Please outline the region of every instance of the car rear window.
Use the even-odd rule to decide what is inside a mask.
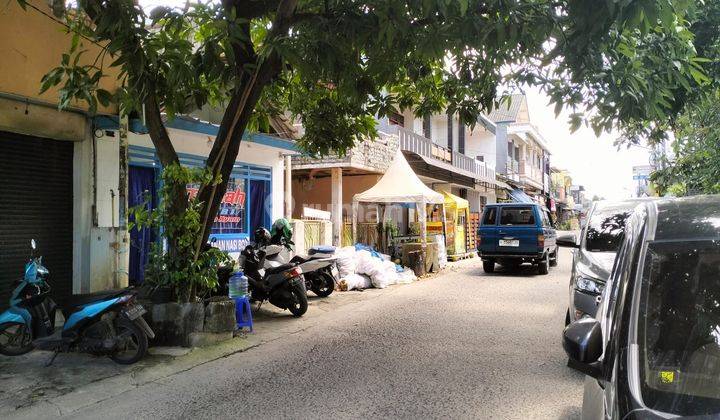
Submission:
[[[589,252],[616,252],[622,242],[626,222],[632,212],[630,211],[620,211],[609,209],[611,210],[598,211],[592,215],[587,229],[585,247]]]
[[[506,226],[529,225],[534,225],[536,224],[534,212],[532,206],[527,206],[525,207],[505,207],[501,208],[500,217],[500,224]]]
[[[496,223],[496,218],[497,208],[495,207],[491,207],[486,209],[483,217],[483,221],[482,224],[485,225],[495,225]]]

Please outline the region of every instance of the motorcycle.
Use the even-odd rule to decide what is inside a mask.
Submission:
[[[132,364],[140,360],[147,352],[149,338],[154,338],[155,334],[142,316],[147,311],[135,301],[135,291],[126,289],[81,295],[74,295],[56,304],[50,296],[49,271],[42,265],[42,257],[35,257],[36,244],[33,238],[31,242],[31,257],[25,268],[24,276],[12,293],[10,300],[10,308],[0,315],[0,354],[11,356],[22,355],[34,349],[54,351],[46,366],[51,365],[59,352],[77,351],[107,356],[118,364]],[[56,331],[55,316],[57,309],[61,310],[65,320],[64,326]]]
[[[266,253],[262,246],[256,245],[264,242],[256,239],[256,244],[247,245],[241,254],[239,264],[248,279],[248,290],[252,301],[263,302],[267,300],[272,304],[282,309],[287,309],[296,317],[302,316],[307,311],[308,303],[302,269],[298,266],[293,264],[281,264],[265,268],[265,261]],[[267,230],[261,229],[268,235]],[[256,230],[256,238],[258,234]]]
[[[312,290],[318,297],[328,297],[334,290],[338,275],[334,256],[335,248],[320,246],[311,248],[307,256],[296,255],[290,258],[293,243],[290,238],[291,233],[289,228],[284,228],[287,223],[285,219],[278,219],[273,225],[269,245],[265,246],[266,260],[270,265],[293,264],[300,266],[304,275],[307,290]]]

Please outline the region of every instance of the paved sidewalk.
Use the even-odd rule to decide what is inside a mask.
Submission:
[[[209,347],[188,349],[178,348],[151,348],[151,354],[137,364],[129,366],[118,365],[107,358],[75,353],[59,354],[52,366],[44,367],[51,356],[51,352],[37,351],[15,358],[0,356],[0,413],[27,418],[51,417],[67,414],[124,392],[152,382],[162,383],[163,379],[215,360],[300,332],[315,325],[319,316],[345,306],[391,293],[404,285],[399,285],[384,289],[367,289],[363,291],[335,292],[327,298],[321,299],[309,293],[309,310],[302,318],[293,318],[288,311],[282,311],[266,302],[254,315],[255,331]],[[447,267],[444,273],[451,272],[452,268]]]

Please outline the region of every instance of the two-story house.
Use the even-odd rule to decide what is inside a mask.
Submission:
[[[466,153],[496,171],[498,178],[516,189],[523,191],[541,203],[546,204],[550,191],[550,154],[549,145],[537,128],[531,123],[526,96],[521,94],[509,96],[509,100],[503,101],[485,117],[481,118],[475,128],[470,133],[466,149]]]
[[[347,222],[351,215],[352,196],[373,186],[388,167],[399,147],[408,162],[420,179],[434,190],[452,193],[470,201],[470,212],[479,212],[489,196],[493,202],[498,184],[493,168],[465,153],[466,143],[470,130],[461,123],[456,115],[440,114],[417,118],[410,109],[378,120],[379,139],[360,142],[344,156],[330,156],[318,159],[298,155],[292,159],[293,195],[293,217],[300,217],[304,209],[310,207],[332,212],[334,244],[342,243],[343,221]],[[377,218],[374,208],[360,208],[360,221],[371,222]],[[403,215],[398,215],[399,224],[404,224]]]

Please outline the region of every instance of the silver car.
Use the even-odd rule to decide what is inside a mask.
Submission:
[[[643,201],[649,199],[632,199],[621,201],[601,201],[595,202],[588,213],[587,222],[582,228],[579,243],[575,235],[566,235],[558,238],[557,243],[560,246],[575,248],[569,287],[569,307],[566,314],[565,325],[587,316],[594,317],[596,313],[599,298],[610,275],[617,252],[623,238],[625,223],[631,215],[634,208]]]

